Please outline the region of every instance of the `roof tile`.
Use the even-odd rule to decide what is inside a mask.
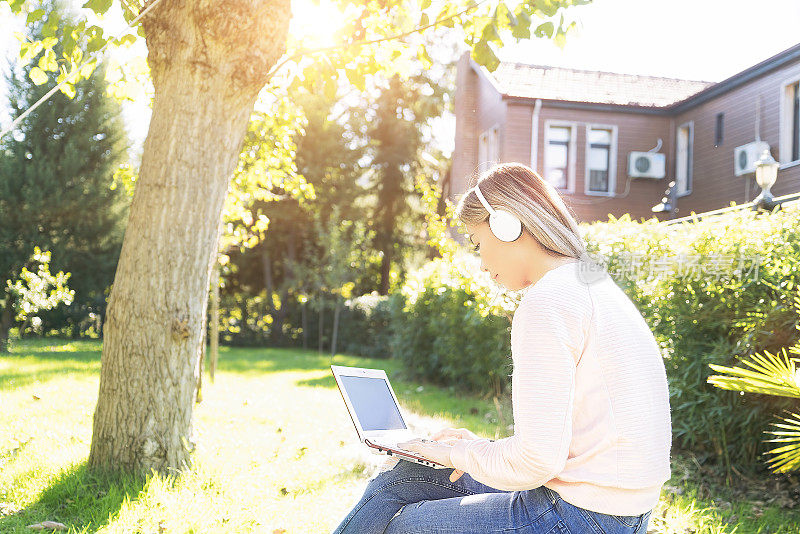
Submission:
[[[714,84],[714,82],[700,81],[617,73],[571,69],[538,65],[529,65],[517,63],[501,63],[493,73],[487,73],[492,76],[503,94],[511,97],[536,98],[567,101],[648,107],[664,107],[681,101]]]

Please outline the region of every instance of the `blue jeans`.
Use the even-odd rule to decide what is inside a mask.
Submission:
[[[369,480],[364,494],[335,530],[333,534],[356,533],[362,534],[437,533],[483,534],[493,532],[544,533],[645,534],[651,511],[637,516],[618,516],[599,513],[574,506],[561,499],[557,493],[543,486],[535,489],[523,491],[507,491],[495,489],[474,480],[466,473],[455,482],[450,482],[451,469],[436,469],[405,461],[401,461],[392,469],[381,473]]]

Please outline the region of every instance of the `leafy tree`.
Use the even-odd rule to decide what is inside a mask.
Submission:
[[[374,194],[374,201],[371,225],[374,232],[374,248],[381,252],[380,286],[378,290],[381,295],[389,294],[391,265],[401,259],[403,249],[409,245],[407,234],[401,223],[407,221],[411,215],[409,199],[414,193],[413,175],[419,170],[420,149],[423,145],[423,128],[429,118],[440,115],[442,110],[442,88],[422,74],[404,81],[396,75],[389,79],[387,86],[380,92],[367,131],[372,147],[372,181],[370,189]]]
[[[92,312],[101,318],[105,309],[105,292],[111,283],[122,240],[124,216],[128,201],[123,191],[111,189],[113,171],[127,158],[127,141],[120,115],[119,103],[105,95],[104,67],[99,67],[88,78],[74,84],[75,98],[71,99],[58,92],[27,116],[13,135],[3,139],[0,148],[0,299],[9,310],[14,307],[13,295],[5,294],[6,281],[15,281],[38,245],[52,254],[52,269],[72,273],[70,285],[76,294],[71,306],[47,314],[44,319],[76,326]],[[20,114],[56,85],[52,80],[38,86],[30,80],[30,71],[38,64],[50,62],[48,51],[42,51],[21,69],[11,68],[7,80],[9,104],[13,114]],[[30,39],[39,40],[44,30],[40,23],[30,29]],[[7,338],[9,325],[5,323],[0,330],[0,338]],[[56,12],[56,8],[45,4],[44,9]]]
[[[346,75],[358,87],[369,73],[403,68],[402,56],[424,52],[402,39],[437,26],[459,26],[476,59],[493,70],[497,62],[493,47],[501,46],[504,38],[525,38],[533,34],[561,39],[568,28],[559,9],[587,0],[556,0],[520,3],[513,11],[500,2],[430,4],[369,2],[357,6],[360,12],[342,32],[343,44],[330,54],[303,50],[303,43],[287,41],[291,1],[224,0],[148,1],[125,0],[123,11],[128,22],[141,21],[135,32],[147,40],[148,62],[154,88],[153,111],[132,206],[107,312],[98,402],[95,414],[89,465],[139,470],[179,468],[190,460],[192,415],[212,266],[216,262],[223,204],[253,106],[261,89],[277,71],[283,79],[298,71],[307,85],[327,88]],[[83,19],[64,32],[62,55],[30,71],[35,83],[63,67],[61,89],[67,93],[102,48],[137,39],[133,34],[109,39],[102,30]],[[30,0],[5,0],[14,13],[26,12],[30,23],[45,17]],[[48,34],[43,40],[23,44],[22,54],[52,48]],[[105,13],[114,2],[91,0],[84,5],[96,13]],[[48,16],[44,26],[54,36],[58,21]],[[297,65],[290,73],[280,70],[283,64]],[[288,47],[290,55],[281,61]]]

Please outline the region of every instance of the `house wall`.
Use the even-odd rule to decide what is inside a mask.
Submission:
[[[663,220],[670,218],[670,214],[652,214],[651,207],[659,203],[669,182],[675,179],[675,148],[677,128],[687,122],[693,122],[694,129],[691,192],[677,199],[678,217],[725,207],[732,202],[741,203],[751,201],[760,192],[753,175],[736,177],[734,173],[734,148],[754,140],[756,101],[761,103],[760,135],[771,147],[773,156],[780,161],[780,122],[783,85],[788,81],[800,79],[800,60],[774,70],[708,101],[671,116],[621,111],[574,109],[551,106],[544,100],[539,114],[536,170],[542,174],[544,167],[545,124],[550,120],[575,122],[577,127],[574,193],[562,195],[579,221],[590,222],[629,213],[634,220],[656,217]],[[452,195],[455,199],[473,184],[477,168],[478,135],[494,125],[499,125],[499,152],[501,161],[532,165],[532,121],[535,100],[504,98],[491,80],[471,64],[467,54],[459,60],[455,101],[456,115],[456,141],[452,164]],[[584,194],[585,181],[586,129],[587,124],[616,125],[618,133],[617,144],[615,197],[604,197]],[[655,146],[659,137],[664,141],[660,152],[666,153],[666,178],[657,180],[639,178],[627,179],[627,161],[630,151],[647,151]],[[778,196],[800,191],[800,161],[782,164],[772,193]],[[716,114],[724,113],[723,143],[715,148]]]
[[[456,135],[452,163],[451,194],[456,197],[462,194],[474,184],[478,173],[485,169],[485,165],[479,167],[478,156],[478,141],[480,134],[494,126],[499,126],[498,138],[500,161],[505,161],[506,104],[498,90],[487,77],[482,75],[471,66],[469,56],[466,52],[460,59],[457,66],[457,87],[455,95]]]
[[[694,142],[693,181],[691,193],[678,199],[679,216],[690,215],[691,211],[700,212],[729,206],[731,201],[742,203],[750,201],[760,192],[753,175],[734,176],[734,148],[755,140],[756,108],[760,101],[760,137],[770,145],[773,158],[781,160],[779,137],[780,115],[780,104],[782,97],[782,84],[788,80],[800,78],[800,62],[793,62],[677,115],[674,120],[675,126],[694,120]],[[776,197],[800,191],[800,165],[785,165],[779,170],[777,180],[771,191]],[[717,113],[724,113],[723,142],[718,148],[714,146]]]
[[[542,175],[544,168],[545,128],[547,121],[565,121],[577,124],[575,183],[574,194],[564,194],[565,203],[572,208],[578,220],[582,222],[608,220],[610,213],[616,217],[629,213],[634,220],[651,218],[668,219],[668,215],[655,215],[650,208],[659,203],[674,171],[669,164],[672,147],[670,143],[670,122],[668,118],[650,115],[615,112],[576,110],[549,107],[544,103],[539,114],[538,156],[535,170]],[[586,141],[587,127],[591,124],[617,126],[616,184],[613,197],[585,195],[586,151]],[[666,177],[661,179],[633,178],[628,185],[627,165],[628,153],[632,151],[646,151],[655,147],[659,138],[664,141],[660,152],[667,154]],[[519,119],[527,122],[527,150],[524,142],[519,142],[519,152],[513,160],[531,165],[532,106],[517,104],[509,107],[509,118],[513,113],[525,118]]]

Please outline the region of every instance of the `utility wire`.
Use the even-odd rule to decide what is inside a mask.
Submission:
[[[66,83],[69,81],[70,77],[65,75],[64,79],[49,91],[36,102],[16,118],[9,127],[3,130],[0,134],[0,140],[7,134],[14,130],[29,114],[46,101]],[[162,1],[160,0],[155,0],[128,24],[127,27],[114,38],[107,41],[103,47],[95,53],[95,57],[100,56],[113,40],[119,40],[122,36],[126,35],[131,28],[143,17]],[[73,72],[78,72],[91,60],[87,60]]]

